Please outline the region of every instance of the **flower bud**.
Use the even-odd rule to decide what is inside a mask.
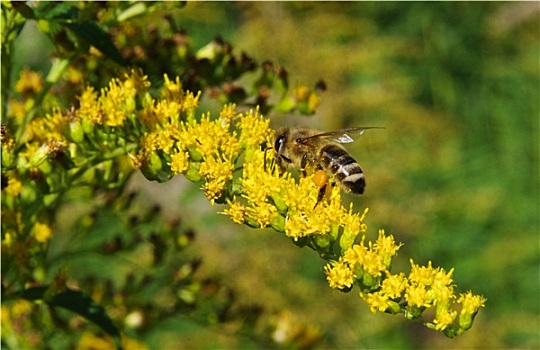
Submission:
[[[29,160],[28,167],[36,167],[42,163],[47,159],[48,155],[50,152],[50,147],[46,144],[44,144],[35,152],[31,155]]]
[[[9,149],[3,146],[2,145],[1,152],[1,164],[3,168],[6,168],[11,166],[14,160],[14,153]]]
[[[84,131],[80,120],[74,120],[69,123],[69,134],[73,142],[78,143],[82,142],[84,139]]]
[[[81,122],[82,129],[86,135],[92,135],[94,130],[94,122],[93,122],[88,118],[83,118]]]
[[[466,330],[467,330],[472,326],[473,322],[473,315],[469,314],[471,313],[462,312],[459,317],[459,325],[461,329]]]
[[[392,314],[397,314],[401,311],[401,307],[400,306],[397,302],[390,300],[387,301],[388,307],[386,311]]]
[[[339,243],[342,251],[343,252],[350,248],[353,244],[358,234],[357,232],[353,232],[349,230],[345,229],[343,234],[340,239]]]
[[[257,221],[252,218],[248,216],[245,219],[245,224],[249,226],[249,227],[256,228],[260,228],[260,226]]]
[[[318,248],[324,249],[328,247],[330,244],[330,236],[327,234],[319,234],[321,235],[317,235],[313,236],[313,239]]]
[[[203,160],[203,156],[202,155],[196,148],[192,147],[188,147],[187,152],[188,150],[189,156],[189,158],[197,162],[199,162]]]
[[[136,99],[133,97],[127,97],[125,101],[125,106],[126,112],[128,115],[132,113],[132,112],[136,110]]]
[[[159,174],[162,168],[163,164],[159,156],[156,152],[151,152],[147,157],[144,163],[141,168],[141,171],[145,177],[149,180],[154,181],[159,181]]]
[[[42,162],[38,167],[36,167],[42,174],[47,175],[51,174],[51,173],[53,169],[52,164],[48,161],[44,161],[46,162]]]
[[[186,179],[192,182],[198,182],[202,180],[203,178],[200,174],[200,163],[198,163],[190,162],[189,165],[188,169],[185,173],[184,175]]]
[[[333,241],[337,240],[339,234],[340,226],[339,224],[332,223],[330,228],[330,232],[329,232],[331,240]]]
[[[371,287],[375,286],[379,284],[379,278],[373,276],[368,273],[364,273],[362,279],[362,283],[367,287]]]
[[[284,232],[285,230],[285,219],[283,216],[279,215],[275,215],[273,219],[270,222],[271,227],[278,232]]]

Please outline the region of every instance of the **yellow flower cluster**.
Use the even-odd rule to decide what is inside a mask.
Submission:
[[[318,202],[319,187],[314,183],[312,175],[296,179],[289,173],[281,173],[275,165],[274,152],[270,147],[275,133],[269,126],[269,120],[260,115],[258,109],[240,113],[233,104],[224,106],[218,117],[213,119],[207,113],[198,118],[196,112],[200,95],[184,91],[179,78],[172,80],[165,76],[160,98],[156,100],[147,91],[150,84],[141,72],[133,70],[122,79],[114,79],[98,93],[91,88],[85,89],[80,98],[80,108],[67,114],[57,109],[45,118],[32,121],[26,132],[25,140],[43,140],[27,146],[28,165],[37,166],[52,153],[85,139],[99,131],[101,139],[100,150],[109,145],[129,154],[134,164],[151,180],[165,181],[179,173],[194,182],[203,182],[201,188],[211,203],[227,203],[222,213],[230,217],[233,222],[259,228],[271,227],[291,238],[299,245],[308,245],[329,262],[324,269],[330,287],[346,291],[357,285],[361,290],[360,295],[368,304],[372,312],[404,313],[409,319],[419,319],[426,309],[435,307],[435,318],[427,325],[442,331],[454,323],[459,314],[452,308],[457,304],[463,305],[458,320],[460,330],[469,329],[478,309],[484,305],[485,298],[469,293],[455,297],[451,270],[416,265],[412,262],[410,275],[390,273],[392,261],[401,245],[381,229],[375,242],[366,241],[364,220],[368,209],[361,214],[355,212],[352,203],[348,209],[342,206],[340,186],[333,186],[322,201]],[[39,242],[47,242],[52,234],[50,227],[38,222],[34,228],[34,239]],[[22,192],[20,182],[12,177],[5,192],[14,198]]]
[[[43,87],[43,80],[42,76],[38,73],[30,70],[27,68],[25,68],[21,71],[19,80],[15,83],[15,91],[16,91],[22,94],[33,94],[37,93],[41,91]]]
[[[138,166],[152,165],[152,157],[158,160],[154,166],[162,170],[164,158],[171,173],[183,174],[192,181],[204,180],[202,189],[212,204],[217,201],[228,204],[222,213],[228,216],[236,223],[258,228],[271,227],[298,242],[309,245],[331,261],[323,268],[330,287],[347,291],[356,283],[361,289],[360,296],[367,302],[373,312],[405,313],[408,318],[418,319],[426,308],[435,307],[435,317],[431,323],[433,329],[444,330],[455,321],[458,313],[451,308],[456,303],[464,304],[460,318],[460,328],[469,327],[473,316],[486,300],[470,293],[457,298],[453,293],[452,269],[447,273],[440,268],[433,268],[430,263],[425,267],[412,263],[412,270],[408,277],[402,273],[394,274],[390,272],[392,261],[401,245],[396,243],[392,235],[386,235],[382,229],[375,242],[366,242],[364,220],[367,210],[361,215],[354,212],[352,204],[347,211],[342,205],[340,187],[334,186],[323,201],[317,202],[318,187],[313,181],[313,175],[296,180],[288,173],[281,174],[275,165],[274,152],[267,146],[272,144],[273,134],[268,121],[255,110],[239,114],[234,105],[225,105],[217,119],[211,119],[208,113],[197,120],[194,116],[200,94],[184,93],[179,80],[172,82],[166,76],[161,101],[147,100],[138,116],[148,130],[142,135],[140,151],[134,157]],[[337,257],[333,252],[334,244],[339,244],[341,252]]]
[[[123,80],[116,78],[111,80],[107,88],[102,88],[99,95],[98,95],[91,86],[85,89],[80,98],[79,116],[83,119],[88,119],[94,123],[101,125],[106,125],[112,127],[118,127],[123,125],[126,118],[130,117],[135,112],[136,106],[135,97],[137,93],[146,89],[150,84],[140,70],[133,70],[129,73],[126,73]]]
[[[330,286],[333,288],[343,289],[350,288],[354,280],[358,280],[363,285],[369,288],[377,286],[383,273],[387,274],[393,257],[401,245],[396,245],[392,236],[386,236],[383,230],[380,229],[378,239],[375,244],[369,242],[367,248],[364,242],[366,237],[363,236],[360,244],[354,244],[344,251],[344,252],[337,262],[331,262],[325,266],[325,271]]]
[[[387,271],[386,276],[378,290],[374,292],[361,292],[360,296],[368,303],[372,312],[385,312],[396,313],[400,311],[400,302],[404,299],[406,306],[405,314],[407,318],[416,319],[427,309],[435,307],[435,317],[432,322],[427,325],[441,332],[454,323],[458,312],[454,308],[456,303],[462,305],[459,321],[459,328],[463,331],[469,328],[472,324],[472,320],[479,308],[484,306],[486,299],[481,296],[474,295],[470,292],[463,294],[456,301],[452,277],[453,269],[446,273],[442,268],[433,268],[430,261],[427,266],[420,266],[411,261],[411,272],[407,278],[403,273],[395,275]]]
[[[58,107],[54,107],[51,113],[46,114],[45,118],[36,118],[28,123],[23,135],[23,142],[29,142],[44,143],[53,140],[60,142],[66,142],[66,132],[68,128],[68,119],[61,109]]]
[[[37,222],[34,227],[34,234],[36,241],[43,243],[45,243],[51,238],[52,234],[52,229],[47,224],[39,222]]]

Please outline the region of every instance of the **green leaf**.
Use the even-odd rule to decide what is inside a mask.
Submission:
[[[99,26],[97,22],[91,21],[84,22],[67,23],[63,22],[61,24],[70,30],[82,40],[95,47],[105,55],[120,65],[124,66],[126,63],[124,59],[111,40],[107,33]]]
[[[45,296],[49,290],[49,286],[42,286],[27,289],[19,293],[9,296],[3,296],[4,302],[10,299],[21,298],[30,301],[42,300],[45,303],[51,306],[64,308],[77,314],[96,324],[112,337],[115,344],[118,349],[122,349],[121,336],[119,331],[107,314],[104,308],[80,291],[76,291],[68,289],[51,297]]]

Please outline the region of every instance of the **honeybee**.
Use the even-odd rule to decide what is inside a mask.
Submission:
[[[301,170],[302,175],[314,174],[314,181],[320,188],[317,203],[321,201],[326,191],[329,177],[335,178],[342,188],[347,192],[359,195],[363,194],[366,184],[364,173],[356,160],[339,144],[354,142],[354,137],[362,135],[366,129],[378,129],[382,127],[356,127],[327,132],[322,132],[302,127],[283,128],[277,131],[275,138],[274,147],[276,161],[282,172],[291,167]]]

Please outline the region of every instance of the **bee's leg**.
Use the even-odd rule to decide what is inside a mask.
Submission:
[[[300,170],[301,172],[303,177],[305,177],[307,174],[306,169],[308,161],[307,153],[306,155],[305,153],[302,157],[300,164]]]
[[[317,206],[319,202],[321,202],[324,197],[326,194],[327,190],[328,178],[326,174],[322,169],[319,165],[318,168],[313,178],[314,183],[320,188],[318,195],[317,200],[315,207]]]
[[[314,208],[321,202],[324,197],[326,193],[327,185],[327,183],[325,183],[323,187],[321,187],[318,194],[317,201],[314,207]]]

